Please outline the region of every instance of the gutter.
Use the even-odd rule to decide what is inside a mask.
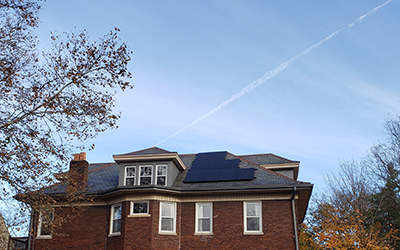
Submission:
[[[293,193],[291,198],[292,208],[293,217],[294,231],[294,236],[295,240],[296,250],[299,250],[299,244],[298,233],[297,220],[296,216],[295,203],[296,187],[293,187]]]
[[[116,193],[123,191],[157,191],[180,194],[187,194],[209,192],[213,193],[218,192],[223,192],[242,191],[246,192],[253,191],[267,191],[271,190],[278,191],[283,191],[292,190],[293,187],[296,187],[298,189],[307,189],[312,188],[313,185],[309,183],[301,183],[303,184],[287,185],[281,185],[259,186],[250,186],[218,188],[213,187],[207,188],[185,188],[163,187],[158,187],[150,186],[137,188],[136,185],[133,189],[131,186],[120,186],[109,189],[105,191],[97,192],[87,192],[86,195],[93,196],[97,196],[97,195],[101,196],[108,195]],[[62,192],[58,195],[62,196]]]

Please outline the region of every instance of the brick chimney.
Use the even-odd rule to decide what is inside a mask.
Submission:
[[[73,154],[74,158],[70,163],[70,168],[69,173],[71,180],[71,184],[70,182],[71,187],[76,187],[77,190],[80,191],[84,190],[87,186],[88,176],[88,168],[89,164],[86,160],[86,153],[84,152],[79,153],[81,154]]]

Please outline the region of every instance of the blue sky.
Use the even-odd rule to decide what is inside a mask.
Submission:
[[[386,1],[345,0],[273,1],[218,0],[158,1],[133,1],[72,0],[68,1],[46,1],[40,15],[42,24],[37,32],[42,47],[50,44],[50,31],[60,32],[87,29],[92,39],[97,39],[116,26],[122,30],[120,36],[134,52],[129,66],[133,73],[134,89],[118,94],[116,110],[122,112],[119,129],[105,132],[92,142],[96,144],[95,150],[87,153],[89,162],[112,162],[112,155],[129,152],[151,147],[195,121],[265,74],[318,42]],[[188,153],[223,150],[238,154],[272,153],[301,162],[299,179],[315,183],[317,189],[323,185],[322,176],[328,169],[338,169],[338,161],[363,157],[371,145],[385,138],[383,126],[385,116],[398,114],[400,110],[400,72],[398,68],[400,64],[400,1],[394,0],[350,28],[345,29],[308,53],[298,58],[275,77],[220,110],[158,145],[167,150]]]

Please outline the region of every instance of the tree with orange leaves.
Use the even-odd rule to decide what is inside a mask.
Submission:
[[[391,228],[388,221],[382,221],[379,216],[380,212],[373,200],[373,196],[376,192],[376,186],[369,180],[370,174],[365,168],[354,162],[341,163],[339,175],[332,173],[326,178],[327,190],[315,203],[315,207],[311,211],[309,219],[309,225],[303,225],[303,229],[300,233],[300,239],[303,239],[302,249],[368,249],[372,250],[385,249],[397,249],[396,245],[398,229]]]

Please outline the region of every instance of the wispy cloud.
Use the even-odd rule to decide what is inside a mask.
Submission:
[[[393,0],[389,0],[384,3],[376,7],[370,11],[363,15],[359,17],[354,21],[332,33],[328,36],[311,46],[302,52],[283,63],[273,69],[268,71],[260,78],[254,81],[248,85],[239,92],[235,94],[230,98],[226,100],[212,110],[173,134],[164,139],[156,144],[154,145],[156,146],[168,140],[177,135],[188,128],[196,124],[211,115],[215,113],[224,107],[231,103],[260,86],[280,73],[285,69],[298,58],[309,53],[311,51],[337,34],[346,29],[353,27],[356,23],[361,22],[368,16],[376,12],[383,7]]]

